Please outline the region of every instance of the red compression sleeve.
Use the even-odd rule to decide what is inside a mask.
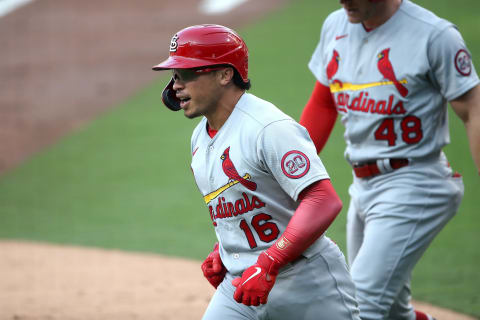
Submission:
[[[323,85],[317,81],[310,98],[303,110],[299,123],[307,129],[316,147],[317,153],[320,153],[326,143],[335,124],[338,115],[334,101],[330,91],[329,87]]]
[[[292,218],[288,224],[285,231],[282,235],[266,252],[277,260],[282,266],[296,259],[315,241],[324,233],[334,220],[342,208],[342,203],[329,180],[325,179],[314,183],[302,191],[299,197],[300,203]]]

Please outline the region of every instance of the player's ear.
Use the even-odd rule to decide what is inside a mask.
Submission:
[[[222,85],[226,85],[231,82],[233,83],[234,71],[235,70],[231,67],[226,67],[218,71],[219,75],[220,73],[220,80]]]

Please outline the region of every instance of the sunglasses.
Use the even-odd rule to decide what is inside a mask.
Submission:
[[[191,81],[196,80],[201,74],[205,74],[214,71],[219,70],[225,68],[224,66],[218,66],[216,67],[210,67],[195,69],[172,69],[172,77],[174,81],[188,82]]]

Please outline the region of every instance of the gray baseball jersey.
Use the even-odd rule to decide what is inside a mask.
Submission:
[[[329,177],[306,130],[274,105],[246,92],[240,99],[228,119],[213,138],[208,135],[206,118],[202,119],[193,132],[191,143],[192,158],[191,167],[198,187],[204,198],[217,235],[222,262],[228,270],[226,279],[218,288],[203,319],[230,319],[234,318],[257,319],[273,312],[281,312],[275,319],[291,319],[295,310],[298,319],[309,319],[320,314],[318,308],[323,308],[327,319],[358,319],[353,285],[341,252],[328,238],[322,236],[304,252],[301,259],[283,268],[270,295],[269,304],[258,307],[248,307],[233,300],[234,287],[230,283],[233,278],[255,263],[260,253],[270,247],[283,232],[298,206],[297,197],[304,188],[316,181]],[[323,280],[326,284],[316,285],[318,268],[324,271]],[[305,316],[298,312],[296,306],[305,306]],[[310,299],[299,299],[305,295],[310,295]],[[295,281],[289,276],[296,273]],[[310,286],[302,286],[309,282]]]
[[[343,10],[336,11],[327,18],[322,29],[321,38],[309,64],[311,70],[320,83],[331,88],[342,122],[345,126],[346,158],[353,163],[372,159],[409,157],[420,158],[439,153],[442,147],[449,143],[447,115],[447,102],[458,97],[480,82],[471,61],[470,54],[459,32],[453,24],[414,4],[408,0],[404,0],[398,11],[387,22],[371,32],[367,32],[361,24],[351,24]]]
[[[352,277],[356,285],[361,317],[367,319],[415,319],[410,302],[409,282],[411,271],[433,239],[458,209],[463,193],[462,178],[453,174],[441,149],[449,142],[447,115],[447,102],[460,96],[479,83],[470,55],[461,36],[455,26],[407,0],[403,1],[397,12],[384,24],[369,32],[360,24],[350,24],[343,9],[332,13],[325,21],[319,43],[308,66],[319,82],[329,87],[344,126],[346,144],[345,157],[351,163],[393,158],[410,158],[409,166],[370,178],[363,179],[355,177],[349,190],[351,198],[347,221],[347,247]]]
[[[231,115],[213,139],[208,135],[206,117],[201,121],[193,132],[191,143],[193,157],[191,165],[197,185],[203,196],[213,222],[219,243],[220,255],[225,266],[232,274],[240,274],[247,268],[255,263],[260,253],[270,247],[285,229],[298,205],[296,199],[303,189],[317,180],[328,178],[328,174],[318,156],[306,130],[291,118],[269,103],[247,93],[242,96]],[[312,247],[307,253],[316,251]]]

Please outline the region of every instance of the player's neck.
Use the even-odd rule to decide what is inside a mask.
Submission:
[[[218,101],[217,108],[215,108],[215,111],[210,114],[205,115],[206,119],[207,117],[209,127],[214,130],[219,130],[227,120],[230,115],[233,111],[236,105],[241,97],[245,92],[245,91],[235,87],[231,90],[227,90]]]
[[[363,25],[368,32],[382,25],[390,19],[397,11],[402,3],[402,0],[393,0],[389,1],[385,1],[374,4],[376,5],[375,12],[371,17],[362,22]]]

